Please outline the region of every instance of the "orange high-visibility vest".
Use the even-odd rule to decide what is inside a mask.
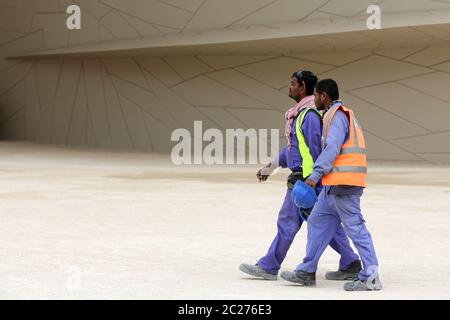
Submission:
[[[337,111],[342,110],[346,115],[349,121],[349,139],[342,145],[340,153],[334,162],[332,170],[322,178],[322,184],[326,186],[346,185],[366,187],[366,182],[367,166],[365,141],[362,129],[354,115],[353,111],[341,105],[324,114],[324,123],[322,137],[322,147],[324,147],[331,123]]]

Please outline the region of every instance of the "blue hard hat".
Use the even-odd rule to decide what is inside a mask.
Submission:
[[[297,207],[306,209],[311,208],[312,208],[317,201],[317,195],[315,190],[311,187],[299,179],[295,184],[291,194],[292,199]]]

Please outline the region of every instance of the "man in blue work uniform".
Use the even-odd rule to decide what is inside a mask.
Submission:
[[[314,91],[317,108],[326,111],[323,121],[322,142],[323,151],[315,162],[313,172],[305,182],[314,189],[321,178],[324,187],[308,219],[308,230],[306,255],[303,261],[294,272],[284,271],[280,275],[285,280],[305,286],[315,286],[315,274],[320,257],[331,240],[336,229],[340,228],[342,222],[346,232],[356,247],[363,263],[363,267],[356,280],[345,284],[343,289],[350,291],[381,290],[382,286],[379,277],[378,262],[371,235],[367,229],[360,208],[360,198],[366,185],[366,177],[367,169],[365,140],[362,129],[352,110],[348,109],[339,98],[339,91],[336,82],[331,79],[326,79],[317,83]],[[335,277],[336,273],[331,272],[327,276]]]
[[[269,175],[279,166],[283,168],[289,168],[292,172],[288,179],[288,189],[277,220],[278,232],[266,255],[259,260],[256,265],[248,264],[241,264],[239,269],[247,274],[267,280],[277,280],[278,272],[294,239],[304,220],[299,214],[299,209],[294,203],[291,197],[291,190],[298,179],[305,181],[312,171],[314,162],[321,152],[321,133],[322,123],[321,114],[317,112],[314,101],[313,91],[318,79],[311,71],[299,71],[292,75],[289,87],[289,96],[298,103],[286,113],[286,125],[285,132],[288,142],[276,159],[257,172],[258,181],[266,181]],[[361,263],[358,257],[351,248],[343,227],[339,226],[335,231],[333,240],[329,241],[330,246],[341,255],[339,268],[344,271],[339,276],[344,279],[354,279],[361,268]]]

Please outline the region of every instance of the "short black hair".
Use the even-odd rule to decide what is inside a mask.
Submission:
[[[293,73],[292,77],[295,77],[298,81],[301,86],[302,84],[302,80],[305,84],[306,88],[306,94],[309,95],[313,95],[314,91],[314,88],[317,83],[318,79],[316,75],[313,72],[305,70],[301,70]]]
[[[334,101],[339,99],[339,91],[337,83],[332,79],[323,79],[318,82],[315,86],[315,90],[320,94],[324,92],[328,95],[331,100]]]

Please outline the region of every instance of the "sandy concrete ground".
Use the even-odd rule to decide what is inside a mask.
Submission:
[[[78,150],[21,143],[1,142],[0,150],[0,299],[38,298],[76,299],[84,298],[195,299],[450,299],[450,168],[411,163],[370,163],[369,187],[363,196],[362,206],[379,255],[384,290],[379,292],[348,293],[342,290],[342,283],[326,281],[323,277],[325,272],[336,268],[339,256],[328,248],[319,264],[317,288],[301,288],[282,281],[272,282],[249,279],[237,269],[241,262],[254,263],[267,249],[275,234],[277,213],[284,197],[286,171],[280,172],[265,184],[257,183],[254,176],[256,167],[174,167],[166,156],[86,150]],[[304,255],[306,228],[299,232],[284,264],[284,269],[293,269]]]

